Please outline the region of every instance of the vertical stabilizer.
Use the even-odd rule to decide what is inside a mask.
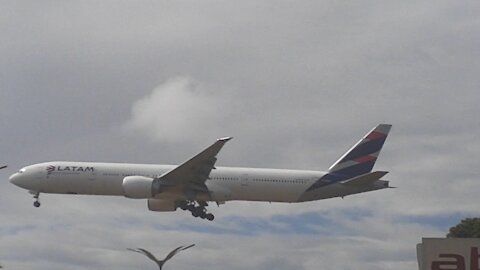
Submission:
[[[389,132],[392,126],[388,124],[380,124],[373,129],[368,133],[332,165],[329,169],[327,173],[306,190],[311,191],[324,186],[354,178],[371,172],[374,165],[377,159]]]
[[[332,174],[345,176],[347,179],[371,172],[391,128],[391,125],[387,124],[380,124],[373,129],[368,133],[339,159],[330,167],[328,172]]]

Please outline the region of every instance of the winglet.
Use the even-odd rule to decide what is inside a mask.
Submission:
[[[217,139],[217,141],[226,142],[234,138],[232,137],[225,137]]]

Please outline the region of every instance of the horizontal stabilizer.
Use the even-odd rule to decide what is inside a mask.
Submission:
[[[341,184],[349,186],[354,186],[359,187],[371,185],[382,177],[388,173],[389,172],[383,171],[376,171],[349,179],[341,182]]]

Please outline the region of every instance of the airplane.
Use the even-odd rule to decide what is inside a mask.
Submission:
[[[35,200],[34,207],[40,207],[39,197],[40,193],[98,195],[123,196],[134,199],[146,199],[148,210],[162,212],[175,211],[179,208],[191,212],[192,216],[210,220],[214,220],[214,215],[206,210],[209,202],[215,202],[218,206],[228,201],[240,200],[246,201],[281,202],[296,203],[345,196],[358,193],[390,188],[388,181],[380,179],[389,172],[372,170],[391,128],[390,124],[379,124],[370,131],[325,171],[225,167],[216,167],[217,154],[232,137],[221,138],[201,152],[178,166],[167,165],[109,163],[58,161],[41,163],[27,166],[10,176],[9,181],[15,185],[30,191]]]
[[[9,167],[6,165],[0,165],[0,169],[3,169]]]

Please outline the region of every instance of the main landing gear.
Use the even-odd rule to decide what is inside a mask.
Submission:
[[[39,197],[40,193],[35,191],[30,191],[30,192],[33,196],[33,197],[35,200],[33,204],[36,208],[40,207],[41,203],[39,201]]]
[[[214,221],[214,215],[210,213],[207,212],[206,207],[209,205],[205,202],[187,201],[185,201],[181,203],[180,202],[179,206],[182,210],[186,210],[191,212],[192,216],[196,217],[200,217],[202,219],[206,219],[210,221]]]

